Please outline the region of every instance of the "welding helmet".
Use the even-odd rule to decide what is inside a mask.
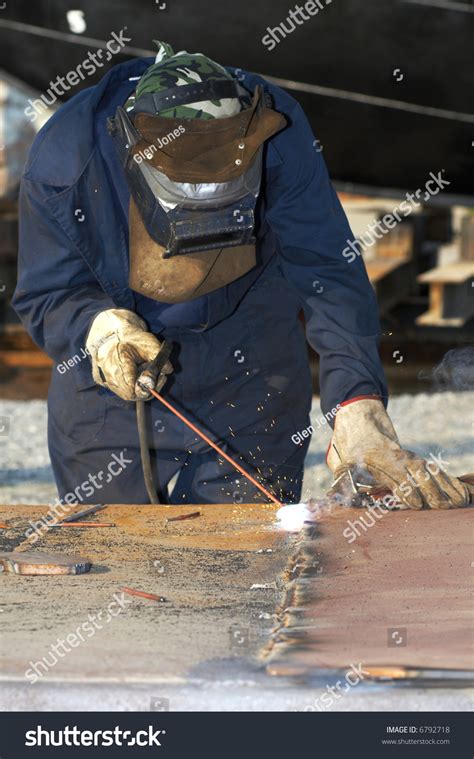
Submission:
[[[237,279],[255,266],[255,208],[260,191],[264,142],[287,124],[284,117],[272,109],[260,85],[251,96],[225,69],[204,56],[182,53],[177,55],[166,55],[146,71],[131,101],[116,110],[115,118],[109,121],[109,132],[114,139],[130,192],[129,225],[130,272],[129,284],[134,291],[164,302],[179,303],[204,295]]]

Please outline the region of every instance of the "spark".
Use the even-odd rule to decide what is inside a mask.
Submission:
[[[277,512],[278,527],[288,532],[296,532],[302,529],[305,520],[309,518],[310,514],[307,503],[300,503],[296,504],[291,504],[281,507]]]

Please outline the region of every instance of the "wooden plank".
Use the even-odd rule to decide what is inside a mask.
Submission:
[[[413,255],[414,243],[414,225],[405,223],[396,227],[384,235],[382,239],[377,240],[376,249],[377,258],[388,258],[401,259],[406,261],[411,259]]]
[[[456,327],[462,327],[474,314],[474,288],[471,292],[467,282],[457,285],[444,283],[432,282],[430,285],[430,309],[416,318],[416,324],[423,326]]]
[[[417,277],[417,281],[421,283],[434,283],[461,284],[474,277],[474,262],[468,261],[464,261],[451,264],[445,266],[437,267],[421,274]]]
[[[416,322],[419,326],[454,327],[463,326],[471,317],[474,313],[474,289],[472,285],[474,281],[474,262],[464,261],[436,268],[417,276],[417,281],[429,285],[430,306],[428,311],[417,317]]]
[[[465,318],[458,317],[454,318],[444,318],[433,312],[427,311],[416,318],[416,324],[421,326],[444,327],[463,327],[467,321],[467,317]]]
[[[20,350],[16,351],[14,350],[10,351],[0,350],[0,365],[12,368],[24,367],[33,368],[44,368],[53,366],[53,361],[43,352],[38,349],[33,351]]]

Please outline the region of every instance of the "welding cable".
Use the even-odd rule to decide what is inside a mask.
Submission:
[[[146,488],[151,504],[159,504],[161,503],[157,490],[154,483],[148,434],[146,423],[146,419],[145,400],[136,400],[136,416],[140,447],[140,452],[143,474]],[[156,356],[152,361],[141,364],[139,368],[139,384],[148,394],[156,385],[157,379],[165,369],[171,354],[174,345],[168,341],[162,341],[160,349]],[[163,503],[166,503],[167,495],[167,491],[165,487]],[[157,385],[160,389],[164,383],[164,380]]]
[[[145,484],[146,488],[151,504],[160,504],[160,500],[154,482],[151,461],[151,457],[148,437],[146,425],[146,420],[145,401],[136,401],[136,416],[140,447],[140,451],[141,461]]]

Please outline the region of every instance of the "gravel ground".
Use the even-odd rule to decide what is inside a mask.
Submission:
[[[169,711],[184,712],[193,711],[208,712],[304,712],[316,715],[320,712],[472,712],[474,708],[474,689],[420,688],[361,683],[346,693],[328,709],[322,708],[320,699],[332,683],[316,682],[311,686],[285,679],[269,681],[265,675],[248,674],[240,669],[225,679],[222,670],[212,680],[192,681],[181,685],[165,681],[152,684],[106,684],[38,683],[26,693],[29,703],[25,705],[25,683],[2,682],[0,700],[2,711],[110,711],[117,712],[136,711],[143,712],[155,710],[152,705],[158,699],[169,701]],[[314,705],[318,698],[319,708]]]
[[[425,456],[442,454],[443,460],[449,462],[448,473],[456,475],[474,471],[474,392],[445,392],[441,393],[396,396],[391,400],[389,411],[403,445]],[[47,421],[46,401],[0,401],[0,502],[6,504],[23,503],[34,504],[52,502],[57,495],[48,456],[46,431]],[[307,459],[303,492],[303,500],[320,493],[330,485],[330,475],[324,463],[326,449],[329,442],[330,430],[327,425],[320,426],[321,415],[319,399],[315,397],[313,406],[312,423],[315,429]]]

